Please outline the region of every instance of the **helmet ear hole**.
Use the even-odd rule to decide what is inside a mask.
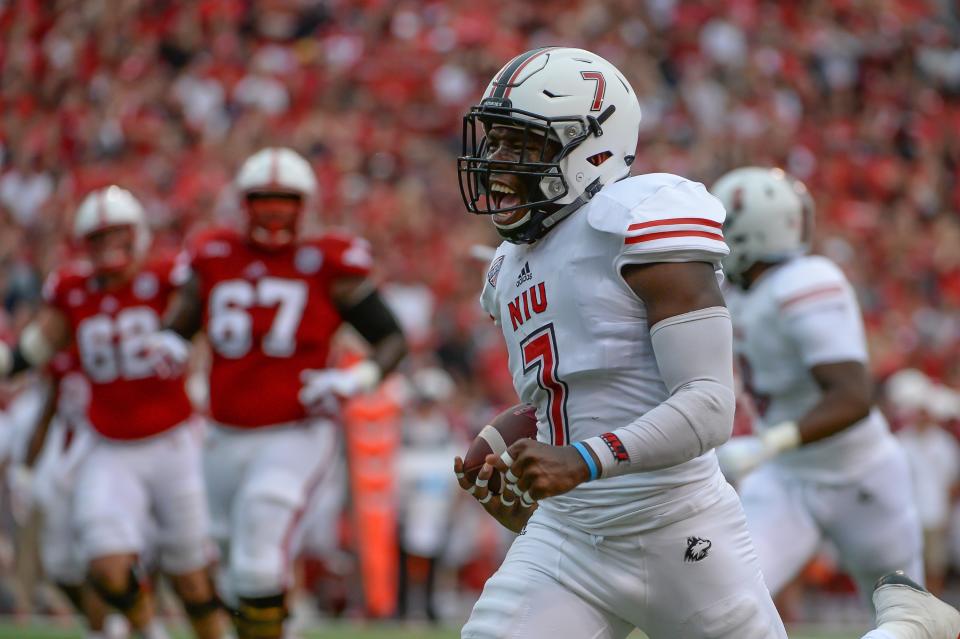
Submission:
[[[598,166],[614,155],[609,151],[603,151],[587,158],[587,162],[594,166]]]

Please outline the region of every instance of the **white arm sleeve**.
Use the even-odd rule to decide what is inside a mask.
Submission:
[[[651,328],[652,344],[663,381],[670,393],[669,398],[634,421],[614,431],[583,441],[595,452],[601,463],[601,478],[666,468],[689,461],[724,443],[732,433],[735,403],[732,352],[732,327],[729,312],[724,307],[712,307],[678,315],[659,322]]]

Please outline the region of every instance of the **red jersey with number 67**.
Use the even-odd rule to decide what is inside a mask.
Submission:
[[[171,276],[174,263],[173,259],[159,259],[148,263],[129,281],[115,289],[103,290],[88,268],[80,265],[64,267],[49,277],[44,288],[45,301],[65,316],[70,326],[83,371],[92,384],[88,418],[96,431],[109,439],[134,440],[159,434],[186,420],[193,410],[185,390],[183,376],[164,380],[156,376],[147,357],[145,339],[159,329],[161,316],[166,309],[173,287]]]
[[[210,412],[214,420],[225,425],[252,428],[281,424],[305,418],[307,414],[298,397],[303,369],[324,369],[328,364],[331,339],[342,321],[331,296],[331,285],[340,277],[367,277],[372,262],[367,241],[346,235],[329,234],[274,251],[259,250],[233,230],[215,229],[197,237],[188,250],[177,279],[185,282],[191,272],[197,276],[200,285],[204,325],[213,353],[210,375]]]

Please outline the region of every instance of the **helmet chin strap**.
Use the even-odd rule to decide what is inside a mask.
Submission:
[[[541,222],[541,226],[547,231],[587,203],[603,187],[598,177],[587,187],[581,195],[572,202],[564,206],[550,215],[544,218]]]
[[[550,213],[543,210],[529,212],[519,221],[509,225],[494,225],[501,231],[510,231],[516,229],[522,230],[513,236],[502,235],[507,241],[518,244],[531,244],[542,237],[560,222],[586,204],[603,186],[598,177],[573,201]],[[523,229],[524,225],[529,228]]]

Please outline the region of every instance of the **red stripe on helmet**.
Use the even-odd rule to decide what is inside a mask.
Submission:
[[[532,61],[544,54],[557,48],[558,47],[549,47],[531,56],[521,64],[511,76],[507,82],[507,85],[503,97],[508,98],[512,89],[512,85],[516,80],[524,68]]]
[[[273,149],[271,153],[271,159],[269,177],[269,185],[279,185],[279,150]]]

